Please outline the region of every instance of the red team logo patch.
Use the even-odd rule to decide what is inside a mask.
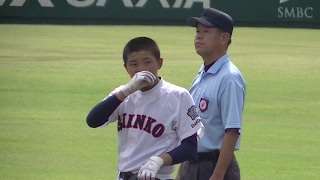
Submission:
[[[209,101],[206,99],[201,98],[199,104],[199,108],[201,112],[203,112],[207,110],[208,108]]]

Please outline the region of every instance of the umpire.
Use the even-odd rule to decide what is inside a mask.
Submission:
[[[227,50],[231,42],[231,38],[233,30],[233,21],[231,17],[222,11],[212,8],[207,8],[200,17],[192,17],[187,20],[188,25],[196,28],[196,34],[194,40],[194,44],[197,54],[201,56],[203,63],[190,88],[190,92],[199,110],[199,114],[205,129],[204,136],[198,141],[198,153],[194,158],[180,165],[179,171],[176,179],[185,180],[240,180],[240,170],[234,151],[239,150],[242,126],[242,115],[244,106],[246,90],[246,84],[242,75],[238,68],[231,62]]]

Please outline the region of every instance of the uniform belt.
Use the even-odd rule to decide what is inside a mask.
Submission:
[[[119,178],[121,178],[123,180],[136,180],[137,178],[137,174],[134,174],[130,172],[120,172],[119,174]]]
[[[130,172],[120,172],[119,175],[120,178],[124,180],[137,180],[137,174],[138,173],[134,174]],[[161,180],[157,178],[156,178],[155,180]]]
[[[210,152],[202,152],[198,153],[190,160],[187,162],[192,163],[204,161],[217,161],[219,156],[219,153],[221,153],[217,150]]]

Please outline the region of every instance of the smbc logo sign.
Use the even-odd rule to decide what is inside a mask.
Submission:
[[[169,5],[168,0],[158,0],[161,4],[163,8],[190,8],[192,7],[194,3],[201,3],[203,4],[203,8],[209,8],[210,6],[210,0],[175,0],[173,5]],[[70,5],[76,7],[86,7],[94,5],[97,6],[106,6],[108,0],[63,0],[65,1]],[[135,3],[135,4],[130,0],[122,0],[123,3],[125,7],[144,7],[148,1],[153,2],[157,0],[140,0]],[[9,3],[9,6],[20,7],[24,5],[26,1],[32,1],[30,0],[0,0],[0,6],[3,6],[5,2]],[[55,7],[54,3],[52,1],[54,0],[38,0],[39,4],[43,7]]]
[[[303,7],[297,6],[291,7],[287,6],[287,2],[290,0],[280,0],[280,7],[278,7],[278,18],[306,18],[310,19],[313,18],[313,7]]]

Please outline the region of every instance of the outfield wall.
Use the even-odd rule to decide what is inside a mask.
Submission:
[[[0,0],[0,18],[63,18],[77,20],[81,20],[82,18],[96,20],[96,19],[105,20],[120,21],[124,20],[129,21],[133,20],[147,21],[156,23],[164,20],[176,22],[184,22],[189,16],[199,16],[206,7],[215,7],[224,11],[231,15],[235,22],[254,23],[299,23],[320,24],[320,0]]]

